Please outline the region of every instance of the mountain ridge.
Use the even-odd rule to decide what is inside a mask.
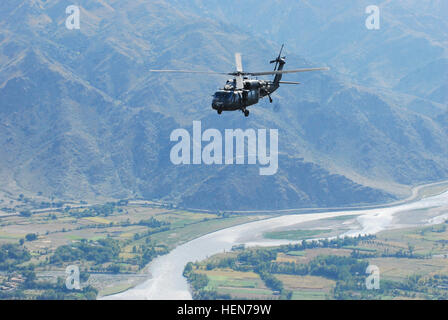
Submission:
[[[12,185],[17,183],[30,192],[63,198],[140,197],[163,200],[186,206],[228,210],[245,209],[282,209],[311,206],[330,206],[385,202],[403,195],[402,185],[434,181],[448,176],[445,118],[421,114],[397,105],[392,99],[338,77],[338,73],[301,75],[302,86],[298,88],[281,88],[274,98],[277,111],[264,101],[251,110],[251,115],[247,120],[238,112],[218,116],[209,108],[210,94],[226,79],[148,74],[147,70],[155,67],[186,68],[205,67],[218,70],[233,68],[233,51],[243,51],[243,61],[248,70],[266,69],[266,61],[275,55],[273,43],[233,31],[232,26],[220,21],[205,20],[195,11],[179,10],[167,1],[125,3],[118,1],[89,2],[80,0],[82,20],[81,31],[66,30],[64,26],[65,7],[62,1],[46,1],[34,1],[30,9],[19,7],[31,22],[17,26],[13,18],[2,20],[0,37],[0,107],[0,141],[4,146],[0,161],[0,175]],[[178,167],[169,163],[169,132],[182,126],[190,131],[192,120],[201,120],[205,128],[280,128],[279,173],[272,177],[260,177],[253,166],[211,167]],[[290,53],[287,66],[298,60],[307,65],[311,63]],[[166,20],[159,18],[164,11]]]

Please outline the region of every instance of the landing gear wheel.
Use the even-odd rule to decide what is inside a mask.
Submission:
[[[247,117],[249,116],[249,110],[244,110],[244,114],[246,118]]]
[[[222,113],[222,109],[218,109],[217,112],[220,116]]]

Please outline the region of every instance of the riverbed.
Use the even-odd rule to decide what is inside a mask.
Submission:
[[[337,217],[350,216],[355,216],[355,218],[346,220],[338,218],[334,220],[333,228],[340,227],[338,236],[353,236],[376,233],[385,230],[440,223],[448,219],[448,191],[444,193],[408,203],[375,209],[361,210],[333,211],[320,213],[287,215],[248,223],[213,232],[188,242],[179,246],[166,255],[158,257],[150,263],[148,270],[150,279],[133,288],[118,294],[105,297],[101,299],[127,299],[186,300],[192,299],[188,284],[182,274],[185,265],[191,261],[199,261],[217,253],[230,250],[234,245],[244,244],[248,246],[268,246],[285,244],[293,242],[289,240],[273,240],[264,238],[262,234],[275,230],[284,230],[290,228],[298,228],[302,225],[309,226],[311,222],[318,226],[320,220],[326,220]]]

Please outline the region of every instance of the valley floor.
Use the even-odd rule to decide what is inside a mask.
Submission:
[[[448,299],[448,223],[440,224],[426,227],[410,228],[382,232],[375,236],[360,237],[351,241],[338,240],[309,242],[304,244],[265,248],[236,248],[231,252],[216,255],[197,263],[189,265],[185,273],[190,282],[194,298],[199,299],[215,298],[234,299],[422,299]],[[375,266],[379,272],[379,288],[370,290],[366,285],[366,266]]]
[[[275,211],[269,214],[262,212],[194,212],[155,202],[123,200],[98,204],[70,203],[55,201],[47,202],[37,197],[33,198],[22,196],[8,201],[12,209],[3,211],[0,220],[0,298],[47,299],[57,298],[80,299],[108,296],[112,298],[121,298],[116,293],[144,290],[145,286],[155,275],[153,266],[184,244],[188,245],[192,240],[199,241],[219,230],[227,230],[233,226],[246,226],[250,222],[265,220],[279,214]],[[249,246],[262,242],[264,246],[315,238],[329,238],[359,229],[359,215],[334,212],[334,216],[324,219],[308,219],[311,221],[271,229],[265,233],[246,232],[250,237]],[[202,268],[206,260],[196,266],[195,272],[205,274],[209,280],[208,289],[212,288],[220,294],[228,294],[232,297],[278,297],[279,293],[269,288],[259,275],[252,273],[234,275],[235,270],[214,268],[209,270]],[[441,214],[439,207],[413,211],[409,214],[396,214],[403,230],[409,230],[392,244],[391,238],[381,240],[384,246],[405,249],[414,233],[427,232],[426,236],[434,238],[434,244],[424,248],[433,254],[427,262],[443,260],[444,252],[436,248],[440,241],[445,241],[446,232],[424,231],[410,228],[419,224],[422,218],[430,219]],[[309,274],[296,279],[279,274],[280,281],[295,283],[297,291],[287,287],[293,298],[307,297],[326,298],[334,288],[337,281]],[[282,252],[276,259],[293,262],[308,261],[319,254],[350,255],[354,249],[362,253],[366,250],[343,247],[326,251],[322,248]],[[83,290],[77,292],[65,289],[66,266],[79,266]],[[411,199],[414,201],[438,194],[447,189],[448,182],[416,188]],[[192,256],[183,258],[176,275],[183,282],[182,269]],[[380,256],[375,256],[375,262],[387,270],[391,260],[383,261]],[[416,253],[428,255],[426,251],[419,252],[420,242],[413,244]],[[301,284],[310,286],[311,290],[299,290]],[[308,214],[306,218],[316,217],[320,214]],[[415,266],[419,265],[412,260],[408,265]],[[425,237],[422,243],[430,243]],[[403,262],[402,257],[394,263]],[[235,250],[228,255],[235,255]],[[386,279],[390,272],[386,271]]]
[[[151,277],[141,285],[120,294],[107,297],[107,299],[182,299],[228,297],[225,293],[224,297],[213,290],[202,290],[199,295],[197,291],[208,285],[208,279],[206,275],[194,275],[193,266],[190,265],[189,270],[183,270],[184,266],[192,262],[205,260],[216,254],[231,251],[237,246],[256,247],[272,247],[290,244],[298,245],[305,239],[314,238],[315,240],[334,241],[340,236],[345,239],[356,239],[378,234],[379,232],[441,224],[448,218],[448,192],[443,189],[439,189],[416,200],[391,206],[372,209],[332,211],[319,213],[287,215],[243,224],[214,232],[193,240],[177,247],[168,254],[155,259],[149,266]],[[271,278],[276,270],[269,270],[261,277],[267,287],[266,280],[278,282]],[[245,270],[238,269],[234,271],[251,271],[251,266],[246,266]],[[188,277],[190,284],[189,286],[184,276]],[[252,266],[252,271],[261,270]],[[404,252],[398,254],[407,256]],[[299,247],[294,251],[301,251]],[[211,266],[210,270],[217,269]],[[268,252],[268,256],[274,253]]]

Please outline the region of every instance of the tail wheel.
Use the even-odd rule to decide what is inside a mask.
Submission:
[[[217,112],[219,115],[222,114],[222,109],[218,109]]]
[[[249,110],[245,110],[244,113],[245,117],[248,117],[249,115]]]

